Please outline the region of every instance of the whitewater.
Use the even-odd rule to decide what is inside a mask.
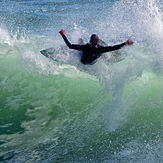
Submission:
[[[27,0],[0,0],[0,42],[0,162],[5,163],[18,162],[32,163],[75,162],[103,162],[107,163],[125,162],[137,162],[150,163],[163,162],[163,59],[163,2],[160,0],[99,0]],[[134,44],[123,48],[119,51],[123,56],[123,60],[115,63],[108,61],[112,53],[107,53],[103,58],[98,60],[94,65],[82,65],[75,51],[68,52],[60,50],[60,46],[66,45],[59,33],[60,29],[65,29],[67,33],[66,35],[71,43],[77,43],[78,38],[83,38],[85,43],[89,42],[90,37],[92,33],[96,33],[99,37],[109,45],[115,45],[124,42],[128,39],[133,40]],[[56,48],[59,52],[58,56],[64,62],[56,62],[47,58],[40,53],[39,51],[51,47]]]

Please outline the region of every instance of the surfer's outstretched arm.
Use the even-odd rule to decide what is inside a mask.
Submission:
[[[71,44],[68,40],[66,36],[66,31],[62,29],[59,33],[60,33],[68,47],[71,49],[81,50],[80,47],[80,45],[76,44]]]
[[[105,52],[114,51],[122,48],[123,46],[127,45],[131,45],[134,43],[130,40],[127,40],[127,41],[121,44],[112,46],[107,46],[103,47],[100,49],[101,53]]]

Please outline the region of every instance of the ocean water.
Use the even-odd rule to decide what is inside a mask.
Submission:
[[[13,162],[20,163],[46,163],[61,162],[74,163],[83,162],[126,163],[130,162],[143,163],[163,163],[163,50],[163,2],[158,0],[79,0],[0,0],[0,42],[0,162],[5,163],[9,163]],[[94,65],[81,65],[75,51],[68,52],[60,50],[60,46],[65,44],[58,32],[61,29],[66,29],[67,36],[72,43],[76,43],[79,38],[83,38],[84,42],[88,42],[91,34],[96,33],[104,41],[109,45],[113,45],[121,43],[129,39],[134,40],[134,45],[124,47],[120,52],[121,54],[126,53],[122,62],[112,63],[107,60],[112,55],[108,52],[103,59],[99,59]],[[40,54],[40,50],[52,47],[58,49],[60,58],[64,62],[56,62],[49,59]]]

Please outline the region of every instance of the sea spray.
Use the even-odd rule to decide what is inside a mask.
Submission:
[[[1,67],[0,76],[1,87],[0,104],[0,161],[13,162],[11,161],[20,162],[24,161],[33,162],[117,162],[162,162],[162,107],[162,49],[162,19],[161,2],[152,0],[148,1],[107,1],[103,0],[99,2],[95,1],[47,2],[46,1],[38,2],[31,1],[27,3],[22,1],[18,2],[14,1],[7,2],[3,2],[1,8],[2,12],[1,17],[4,23],[9,24],[1,28],[3,38],[1,41],[2,46],[5,50],[0,56]],[[127,54],[121,62],[109,64],[105,60],[99,59],[96,64],[87,66],[81,64],[75,52],[68,53],[65,58],[67,62],[63,64],[56,63],[40,54],[40,50],[51,47],[59,48],[61,45],[65,45],[58,32],[62,28],[66,29],[68,37],[72,43],[76,43],[78,37],[82,37],[85,43],[89,41],[91,33],[97,33],[101,39],[109,45],[112,45],[124,42],[129,38],[133,39],[135,45],[122,48],[120,52]],[[19,50],[15,51],[9,50],[16,46]],[[113,53],[106,53],[106,58],[110,57]],[[9,6],[11,12],[6,13]],[[64,56],[61,50],[60,56]]]

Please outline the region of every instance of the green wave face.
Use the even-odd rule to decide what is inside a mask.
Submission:
[[[2,1],[0,7],[0,18],[1,22],[0,27],[0,162],[98,162],[162,162],[163,158],[162,138],[163,110],[163,100],[162,85],[163,81],[162,44],[162,2],[158,1],[143,1],[139,0],[135,1],[117,1],[109,0],[96,1],[92,0],[70,1],[58,0],[54,2],[40,1],[21,1],[12,0],[8,1]],[[78,38],[83,38],[85,43],[89,42],[90,34],[95,33],[110,46],[121,43],[130,38],[134,41],[134,45],[125,47],[119,51],[114,53],[107,53],[101,56],[94,65],[84,65],[80,63],[79,57],[76,51],[68,50],[64,49],[64,43],[58,32],[62,28],[66,29],[67,36],[72,43],[77,43]],[[56,49],[56,58],[60,62],[56,62],[40,54],[41,50],[51,48]],[[118,61],[111,62],[111,57],[118,54]]]

